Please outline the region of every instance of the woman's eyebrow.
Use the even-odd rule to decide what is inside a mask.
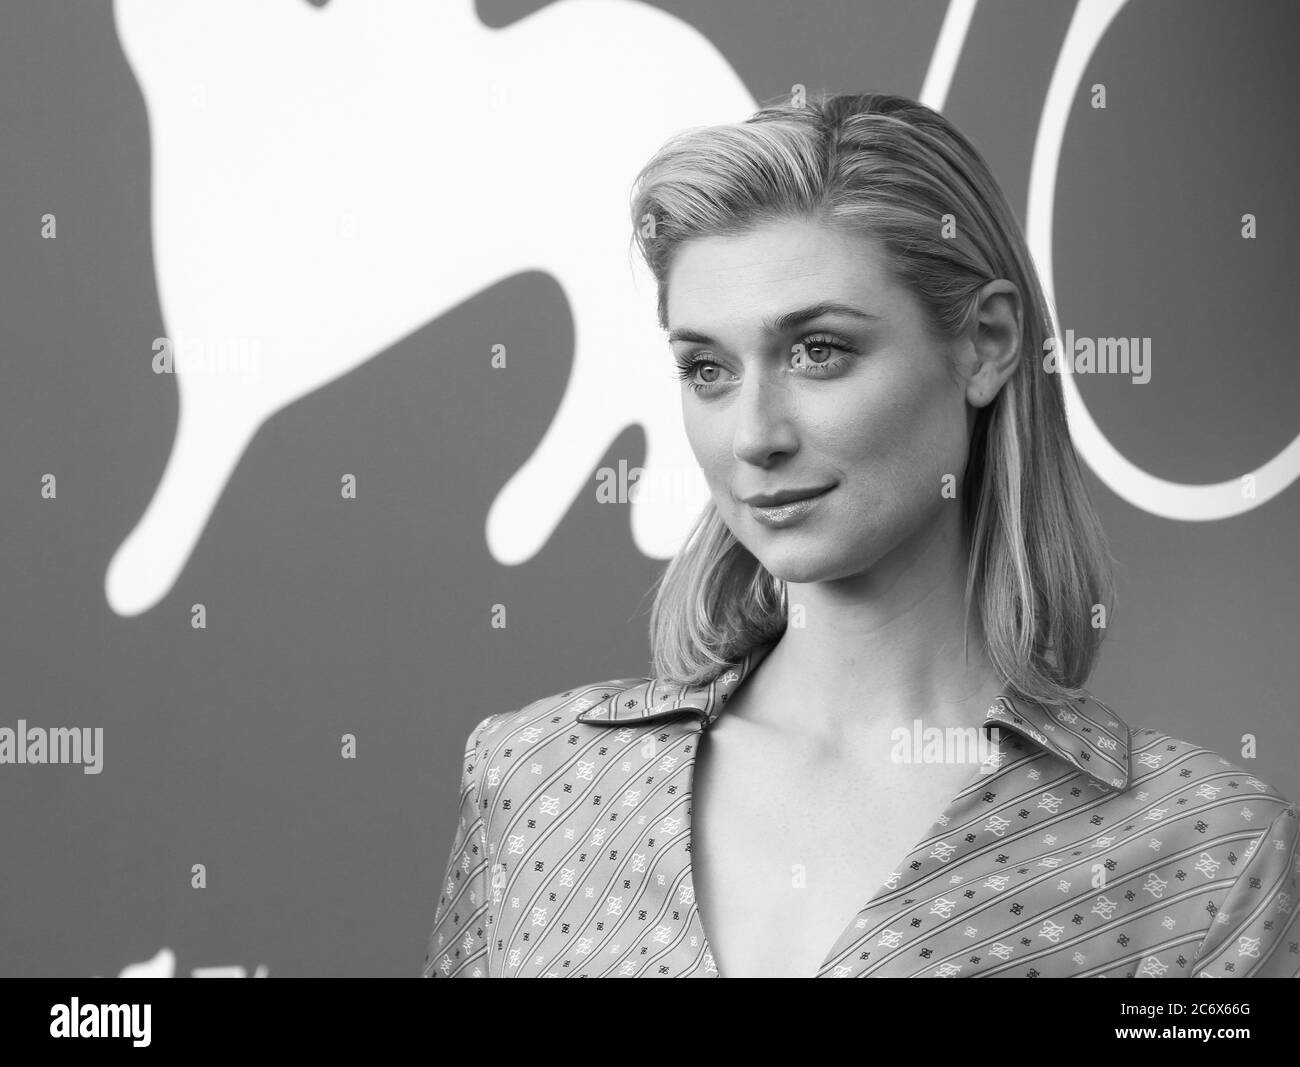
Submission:
[[[872,321],[880,321],[882,317],[865,311],[854,306],[834,301],[823,301],[787,312],[764,321],[763,328],[769,334],[785,333],[804,323],[825,315],[837,314]],[[684,326],[669,331],[667,341],[686,341],[696,343],[713,343],[714,339],[699,331]]]

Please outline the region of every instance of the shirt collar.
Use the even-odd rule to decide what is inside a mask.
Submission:
[[[1087,697],[1053,708],[1004,692],[999,694],[985,713],[983,724],[1013,731],[1070,764],[1106,789],[1123,791],[1130,782],[1130,729],[1125,722],[1103,703]],[[699,718],[702,730],[709,728],[725,708],[727,701],[775,645],[775,641],[758,645],[721,669],[712,682],[692,686],[672,685],[654,676],[614,691],[577,716],[577,721],[594,725],[626,725],[660,720],[685,713]]]

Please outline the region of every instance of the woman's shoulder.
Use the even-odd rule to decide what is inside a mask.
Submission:
[[[487,715],[470,731],[465,743],[462,785],[476,811],[509,812],[540,787],[546,802],[553,782],[558,790],[568,790],[556,777],[571,773],[588,778],[595,777],[600,764],[611,761],[624,751],[625,745],[605,743],[608,738],[592,736],[607,733],[600,718],[589,724],[580,719],[584,712],[599,710],[637,684],[645,684],[647,679],[627,678],[589,682],[534,699],[514,710]]]
[[[1131,781],[1117,814],[1125,829],[1150,828],[1134,838],[1148,882],[1139,889],[1151,891],[1154,900],[1175,902],[1167,893],[1175,878],[1179,892],[1215,889],[1193,929],[1200,938],[1191,956],[1190,973],[1198,977],[1300,977],[1300,947],[1294,930],[1300,910],[1292,908],[1300,888],[1300,808],[1272,784],[1223,754],[1153,728],[1129,728]],[[1247,762],[1254,753],[1247,747],[1240,758]],[[1164,870],[1154,869],[1163,857],[1169,866]]]
[[[1219,752],[1170,734],[1158,728],[1130,727],[1129,763],[1134,787],[1151,792],[1165,785],[1179,787],[1205,799],[1222,799],[1225,795],[1240,796],[1275,813],[1293,804],[1282,791],[1262,778],[1243,764],[1228,758]],[[1243,752],[1241,760],[1252,758],[1252,754]]]
[[[471,730],[465,751],[481,750],[494,751],[506,747],[508,743],[536,747],[552,737],[584,724],[588,713],[595,713],[599,723],[599,709],[629,689],[645,683],[646,678],[628,677],[587,682],[531,700],[517,709],[488,715]]]

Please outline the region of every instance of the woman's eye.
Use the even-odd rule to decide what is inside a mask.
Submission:
[[[805,344],[801,342],[792,347],[792,353],[797,361],[802,361],[804,365],[813,364],[820,365],[831,358],[829,346],[819,343]]]
[[[790,350],[791,366],[799,372],[815,377],[825,375],[839,369],[849,362],[849,354],[856,351],[851,345],[831,336],[811,335],[800,339]],[[677,378],[687,383],[692,390],[703,393],[710,392],[721,380],[722,367],[716,362],[696,357],[684,357],[677,360]],[[703,375],[713,375],[702,380],[696,379],[697,370]],[[836,357],[836,352],[844,354]]]
[[[854,351],[850,345],[835,338],[817,335],[803,338],[790,349],[796,366],[813,374],[822,374],[841,366],[848,360],[835,358],[835,352],[848,353]]]
[[[699,392],[708,391],[711,385],[716,382],[716,378],[700,383],[693,379],[697,368],[712,368],[715,372],[721,369],[718,364],[707,360],[695,359],[677,360],[678,369],[676,376],[679,380],[685,381],[692,390]]]

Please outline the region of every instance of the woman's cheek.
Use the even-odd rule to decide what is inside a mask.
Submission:
[[[688,442],[696,461],[711,487],[724,469],[724,463],[721,443],[716,435],[708,433],[701,429],[687,431]]]

